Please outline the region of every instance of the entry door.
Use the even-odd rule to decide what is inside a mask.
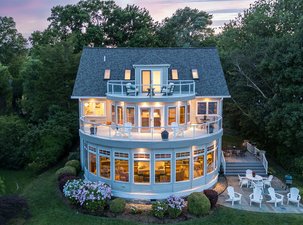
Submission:
[[[142,108],[141,109],[141,114],[140,112],[141,120],[141,131],[146,132],[150,132],[151,130],[151,128],[160,129],[160,128],[162,125],[162,115],[163,111],[162,108],[146,107]]]
[[[161,71],[155,70],[152,71],[148,70],[144,70],[142,71],[141,80],[142,88],[142,92],[148,92],[148,89],[153,88],[154,88],[154,92],[160,92],[161,90]]]

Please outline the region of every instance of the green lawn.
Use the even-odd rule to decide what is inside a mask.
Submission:
[[[22,195],[28,199],[32,216],[32,218],[25,224],[30,225],[52,225],[56,224],[61,225],[93,225],[130,224],[139,224],[131,221],[125,221],[117,219],[104,218],[80,214],[66,205],[62,201],[61,195],[57,188],[56,180],[54,174],[56,167],[34,178],[26,172],[19,172],[1,171],[1,175],[5,174],[6,180],[12,188],[17,176],[21,185],[22,182]],[[219,207],[209,216],[180,223],[181,225],[230,224],[240,225],[243,224],[247,225],[254,224],[262,225],[271,224],[303,224],[303,216],[301,215],[278,214],[256,213],[241,211],[223,207]],[[24,188],[25,181],[29,181],[29,184]]]

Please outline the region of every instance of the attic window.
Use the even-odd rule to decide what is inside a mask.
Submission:
[[[198,70],[196,69],[192,69],[192,75],[193,79],[199,79],[199,77]]]
[[[104,73],[104,79],[110,79],[110,69],[106,69]]]
[[[178,80],[178,73],[177,69],[172,69],[172,79],[174,80]]]
[[[125,75],[124,79],[126,80],[130,80],[131,76],[131,70],[125,70]]]

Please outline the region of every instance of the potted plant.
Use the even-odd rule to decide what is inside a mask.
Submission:
[[[165,141],[168,140],[169,134],[167,130],[165,130],[161,132],[162,141],[163,140]]]

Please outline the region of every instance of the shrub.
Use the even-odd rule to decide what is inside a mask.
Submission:
[[[62,168],[61,168],[56,171],[57,178],[58,178],[64,174],[67,175],[65,174],[76,176],[77,173],[75,168],[71,166],[66,166]]]
[[[205,194],[198,192],[194,192],[188,196],[188,212],[196,216],[200,216],[204,215],[208,213],[210,209],[210,203],[208,199],[205,195]]]
[[[95,212],[98,211],[103,212],[105,206],[107,201],[112,198],[111,197],[111,188],[106,184],[102,182],[94,182],[78,179],[80,180],[70,180],[65,183],[63,190],[64,196],[68,198],[71,202],[71,203],[81,205],[79,206],[85,209],[86,209],[91,212]]]
[[[80,163],[80,161],[76,160],[68,160],[70,161],[66,162],[65,166],[71,166],[75,168],[77,172],[79,172],[81,168]]]
[[[204,193],[209,200],[211,205],[211,208],[214,208],[216,206],[218,199],[218,193],[215,191],[211,189],[206,189],[208,190],[204,190]]]
[[[133,214],[141,214],[142,212],[142,210],[141,209],[134,206],[131,206],[130,209],[130,213]]]
[[[58,180],[59,180],[58,183],[59,188],[62,193],[64,186],[65,185],[67,181],[72,180],[79,179],[75,176],[66,174],[64,174],[60,176]]]
[[[126,204],[125,200],[120,198],[117,198],[113,200],[110,203],[110,211],[116,214],[119,214],[124,212]]]
[[[156,202],[152,204],[152,214],[156,217],[160,218],[160,219],[164,218],[165,214],[167,213],[168,207],[167,203],[166,202],[156,201]]]
[[[29,211],[29,209],[28,205],[26,201],[23,197],[15,196],[4,196],[0,197],[0,224],[4,224],[10,220],[11,219],[19,218],[21,217],[26,219],[30,216]]]
[[[173,195],[172,195],[167,198],[168,210],[167,210],[170,217],[175,218],[177,218],[182,213],[182,209],[185,207],[185,203],[184,199]]]
[[[68,157],[68,161],[72,160],[76,160],[80,161],[80,154],[79,150],[76,152],[70,152]]]
[[[2,178],[0,176],[0,195],[5,194],[5,184]]]

